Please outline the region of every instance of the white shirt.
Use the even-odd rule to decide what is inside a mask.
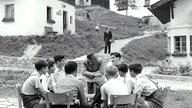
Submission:
[[[37,88],[42,88],[42,86],[40,82],[40,74],[39,73],[35,71],[35,72],[32,73],[28,79],[27,77],[27,79],[24,83],[22,89],[22,93],[24,93],[26,95],[34,95],[38,93]]]
[[[125,77],[119,77],[118,80],[122,81],[126,86],[128,90],[128,93],[131,94],[132,90],[132,84],[131,80]]]
[[[65,77],[66,77],[66,75],[64,69],[65,68],[59,69],[58,69],[56,65],[55,67],[55,71],[53,75],[54,79],[54,80],[57,84],[57,81]]]
[[[46,74],[42,74],[40,78],[41,79],[41,83],[45,91],[49,91],[48,88],[52,90],[54,90],[56,84],[53,77],[53,74],[49,75],[47,72]]]
[[[110,96],[113,95],[126,95],[130,94],[128,92],[128,90],[125,84],[121,81],[117,79],[109,79],[106,83],[101,86],[101,99],[104,100],[108,100],[108,104],[111,104],[110,100]]]
[[[131,93],[134,89],[134,87],[136,80],[135,78],[131,77],[130,72],[128,72],[125,77],[125,82],[129,82],[131,85]]]
[[[144,96],[148,96],[152,93],[157,90],[157,86],[147,77],[141,74],[140,74],[138,75],[137,75],[135,79],[136,79],[135,85],[134,88],[134,93],[136,93],[140,95],[142,94]]]

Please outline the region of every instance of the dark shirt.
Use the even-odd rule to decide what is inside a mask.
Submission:
[[[104,41],[107,42],[111,42],[109,40],[113,39],[112,38],[112,34],[110,30],[107,34],[107,32],[104,32]]]
[[[89,62],[88,60],[84,62],[83,61],[83,66],[85,71],[94,72],[101,71],[102,73],[102,60],[99,59],[93,63]]]

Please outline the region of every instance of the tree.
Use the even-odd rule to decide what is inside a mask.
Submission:
[[[126,15],[128,15],[127,10],[128,12],[128,8],[129,6],[133,8],[134,7],[136,7],[135,2],[135,0],[115,0],[115,5],[116,5],[118,9],[117,10],[119,11],[126,10]]]

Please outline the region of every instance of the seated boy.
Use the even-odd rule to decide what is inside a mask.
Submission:
[[[125,84],[127,87],[130,94],[132,93],[135,81],[135,79],[131,77],[128,71],[128,65],[125,63],[121,63],[117,65],[118,71],[119,69],[119,74],[121,78],[121,79]]]
[[[24,82],[22,89],[22,97],[24,105],[25,108],[40,108],[38,107],[44,108],[46,107],[45,104],[40,102],[41,98],[45,99],[44,98],[44,90],[40,82],[40,75],[44,74],[46,73],[48,69],[48,65],[46,61],[42,60],[40,60],[35,63],[35,67],[36,71],[32,73],[28,79]]]
[[[158,89],[158,86],[151,80],[147,77],[141,74],[142,69],[142,65],[140,64],[131,64],[129,67],[130,72],[131,76],[135,78],[136,80],[136,82],[134,88],[134,93],[137,93],[139,95],[138,104],[138,108],[162,108],[162,100],[161,100],[155,97],[158,95],[156,94]]]
[[[117,79],[116,79],[118,75],[117,76],[118,69],[114,66],[108,66],[110,67],[106,67],[106,71],[105,75],[107,79],[107,82],[105,83],[101,86],[101,100],[103,100],[103,107],[106,108],[111,105],[110,98],[108,98],[112,95],[128,95],[129,93],[127,88],[125,84],[121,81]]]
[[[53,60],[47,59],[48,65],[48,71],[44,74],[40,76],[42,77],[40,77],[42,85],[44,90],[48,92],[53,92],[54,90],[55,84],[57,83],[55,83],[53,75],[55,70],[55,64]]]
[[[75,78],[77,75],[77,63],[73,61],[68,61],[70,62],[66,63],[65,67],[66,77],[64,77],[57,82],[56,85],[55,89],[55,93],[72,93],[75,100],[78,99],[80,100],[80,106],[78,105],[74,105],[70,107],[72,108],[79,108],[81,106],[83,108],[85,108],[87,104],[85,96],[84,86],[83,82],[79,80],[76,78]],[[53,108],[64,108],[67,106],[63,105],[58,105],[61,103],[55,103],[57,104],[53,105]]]
[[[53,75],[54,79],[55,83],[56,82],[60,79],[64,77],[65,77],[65,73],[64,66],[67,61],[67,59],[65,55],[58,55],[54,56],[55,67],[55,71]]]

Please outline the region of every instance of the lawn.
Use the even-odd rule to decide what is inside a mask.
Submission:
[[[123,56],[126,62],[127,61],[128,63],[137,62],[138,62],[144,65],[144,66],[149,65],[156,65],[158,60],[164,60],[166,58],[167,46],[167,38],[165,34],[160,33],[156,33],[155,36],[153,36],[136,40],[130,42],[129,45],[125,46],[122,50],[122,51],[124,54],[124,56]]]
[[[24,82],[30,74],[28,73],[30,72],[24,71],[19,71],[5,70],[1,70],[0,73],[0,97],[2,98],[11,97],[15,97],[17,96],[15,88],[16,84],[19,83],[23,84]]]

